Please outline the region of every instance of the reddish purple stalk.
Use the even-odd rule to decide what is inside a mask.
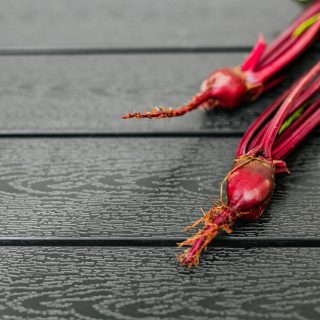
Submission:
[[[276,85],[284,79],[279,76],[275,77],[278,73],[298,56],[316,39],[319,34],[320,26],[320,1],[315,1],[312,5],[305,10],[271,45],[267,46],[261,34],[251,52],[241,65],[231,68],[222,68],[211,73],[207,79],[203,82],[199,93],[194,96],[192,100],[188,103],[175,109],[160,107],[155,107],[152,111],[144,113],[137,112],[129,113],[121,118],[127,119],[130,118],[163,118],[181,116],[188,112],[200,108],[234,108],[247,101],[253,101],[262,93]]]
[[[220,201],[199,220],[193,226],[203,223],[204,227],[197,232],[194,236],[179,244],[179,246],[192,246],[177,257],[181,264],[191,267],[198,264],[200,254],[218,233],[221,229],[232,233],[230,228],[239,218],[250,220],[259,218],[264,211],[272,196],[275,185],[275,175],[279,173],[288,172],[287,166],[283,160],[291,153],[320,122],[320,101],[319,97],[320,79],[320,61],[311,70],[295,83],[261,114],[248,129],[241,141],[236,152],[236,158],[232,169],[225,178],[221,186]],[[226,181],[226,200],[223,199],[223,185]],[[303,113],[296,118],[291,118],[298,109]],[[287,125],[283,124],[290,119]]]

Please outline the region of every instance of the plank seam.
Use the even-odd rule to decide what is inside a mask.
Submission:
[[[198,138],[202,137],[213,138],[241,138],[245,132],[234,131],[234,132],[168,132],[13,132],[7,131],[9,132],[0,132],[0,139],[40,139],[61,138],[66,139],[89,138]],[[310,133],[310,137],[315,137],[319,136],[320,131],[317,130],[311,134]]]
[[[147,138],[164,138],[168,137],[179,138],[184,138],[213,137],[217,138],[222,137],[241,137],[245,133],[236,131],[232,132],[166,132],[9,132],[11,131],[6,132],[2,131],[0,134],[0,138],[54,138],[118,138]]]
[[[234,46],[236,47],[224,46],[215,47],[207,46],[200,47],[136,47],[138,48],[130,47],[117,48],[95,47],[86,48],[76,47],[60,47],[10,47],[6,48],[4,47],[0,48],[0,56],[20,56],[29,55],[33,56],[44,55],[124,55],[147,54],[186,54],[228,53],[247,53],[252,50],[252,46]],[[320,50],[320,46],[317,45],[312,47],[313,50],[318,51]]]
[[[33,56],[42,55],[118,55],[163,54],[178,54],[211,53],[246,53],[250,51],[252,47],[246,47],[154,47],[124,48],[110,48],[102,47],[80,48],[31,48],[0,48],[0,56],[20,56],[29,55]]]
[[[181,242],[185,239],[174,239],[160,238],[156,239],[148,238],[116,238],[94,237],[83,237],[79,238],[65,237],[45,237],[41,238],[29,237],[0,237],[0,246],[79,246],[94,247],[98,246],[111,247],[175,247],[177,243]],[[263,239],[256,237],[254,238],[243,238],[215,239],[209,247],[223,247],[246,248],[259,247],[263,248],[268,247],[282,247],[280,248],[294,247],[298,248],[303,247],[320,247],[320,238],[269,238]]]

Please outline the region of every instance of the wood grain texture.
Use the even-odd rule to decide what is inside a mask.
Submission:
[[[320,248],[254,249],[210,249],[203,259],[201,267],[191,270],[179,267],[173,257],[177,251],[173,248],[16,248],[0,248],[0,288],[3,293],[0,302],[2,319],[14,320],[65,319],[128,319],[146,319],[151,320],[166,319],[219,320],[223,319],[240,320],[272,319],[277,320],[298,320],[302,319],[317,320],[320,316],[320,276],[318,270],[320,259]]]
[[[268,40],[275,37],[301,9],[295,2],[288,0],[255,1],[203,0],[199,3],[191,0],[60,0],[54,1],[32,0],[0,0],[0,53],[6,55],[0,57],[0,200],[0,243],[4,246],[6,238],[28,246],[20,247],[0,247],[0,318],[8,320],[107,319],[200,319],[254,320],[258,319],[293,320],[319,319],[320,308],[319,248],[306,248],[310,245],[319,246],[320,219],[318,213],[320,196],[319,179],[319,139],[315,134],[287,161],[293,175],[279,179],[272,203],[260,221],[239,224],[228,240],[223,234],[215,244],[224,248],[209,248],[200,268],[191,271],[178,267],[174,257],[177,251],[172,247],[138,247],[136,244],[166,246],[184,237],[182,228],[198,218],[200,207],[209,208],[219,192],[219,184],[230,167],[239,136],[259,113],[291,82],[290,78],[281,86],[254,104],[249,104],[232,113],[221,111],[195,112],[183,118],[166,121],[123,121],[118,118],[128,111],[145,109],[154,104],[175,105],[187,101],[212,69],[240,63],[244,57],[244,50],[253,44],[259,31],[264,31]],[[319,59],[318,49],[312,49],[287,71],[291,80]],[[5,139],[5,135],[60,134],[61,139]],[[68,135],[110,135],[114,138],[64,139]],[[158,50],[166,48],[187,50],[182,54],[160,54]],[[191,54],[188,49],[198,50],[202,48],[217,49],[213,54]],[[231,138],[198,138],[200,134],[235,135]],[[124,50],[122,55],[92,55],[114,49]],[[72,49],[76,55],[47,56],[43,53],[61,53]],[[179,138],[151,138],[149,134],[170,135],[179,134]],[[93,239],[105,239],[105,247],[85,247],[99,244]],[[22,56],[38,49],[42,56]],[[61,238],[69,247],[48,247],[59,244]],[[83,247],[71,247],[77,240],[82,240]],[[280,244],[283,248],[261,248]],[[152,49],[156,54],[141,54]],[[123,133],[128,138],[115,138]],[[182,138],[186,133],[194,138]]]
[[[301,74],[319,59],[319,53],[311,51],[302,57],[287,72],[288,80],[283,84],[254,103],[248,104],[232,111],[214,110],[210,112],[199,110],[180,118],[161,121],[135,120],[123,120],[119,117],[128,112],[148,109],[155,105],[169,105],[174,106],[188,101],[198,90],[201,82],[211,70],[224,66],[233,66],[241,62],[245,55],[240,53],[220,54],[135,55],[75,56],[0,57],[0,95],[0,133],[23,133],[82,132],[114,134],[125,133],[129,134],[136,133],[213,133],[217,134],[232,133],[242,133],[267,105],[271,103],[289,84],[291,79]]]
[[[106,139],[0,139],[0,215],[1,221],[0,236],[71,237],[114,237],[156,239],[180,239],[186,236],[181,230],[200,216],[200,208],[209,209],[219,194],[219,184],[230,169],[238,138],[148,138],[110,138]],[[271,204],[263,217],[258,221],[244,224],[235,229],[234,237],[289,238],[301,237],[312,238],[320,236],[320,217],[318,213],[320,196],[319,179],[320,165],[318,149],[320,140],[313,136],[288,162],[292,175],[281,178]]]
[[[54,1],[46,0],[26,0],[22,2],[17,0],[1,0],[0,41],[2,47],[90,47],[94,46],[103,47],[120,47],[207,46],[245,46],[252,45],[256,38],[258,32],[265,32],[266,38],[271,39],[283,29],[302,9],[291,0],[270,0],[266,1],[246,0],[241,1],[223,0],[202,0],[200,4],[192,0],[107,0],[58,0]]]

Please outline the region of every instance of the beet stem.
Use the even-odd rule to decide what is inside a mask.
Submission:
[[[305,138],[316,126],[320,124],[320,115],[319,100],[316,104],[318,108],[309,118],[306,118],[304,122],[286,139],[273,150],[272,155],[275,159],[283,159],[289,155]]]
[[[254,47],[251,52],[242,64],[241,68],[241,72],[242,71],[254,70],[262,55],[267,45],[262,34],[260,34],[256,43]]]
[[[311,27],[303,34],[299,37],[299,41],[293,44],[289,51],[288,50],[275,61],[269,65],[254,73],[255,77],[258,82],[264,83],[271,77],[281,69],[288,64],[293,60],[314,40],[316,36],[319,32],[320,26],[320,20]]]
[[[269,159],[271,159],[272,149],[275,140],[281,126],[291,108],[295,103],[295,101],[303,91],[308,84],[319,74],[320,70],[320,62],[318,62],[308,73],[304,75],[298,83],[291,88],[290,92],[273,118],[270,122],[268,129],[261,143],[261,146],[265,156]]]
[[[290,38],[292,37],[292,33],[297,29],[297,27],[303,23],[303,21],[307,20],[312,16],[320,12],[320,1],[316,1],[312,4],[306,9],[296,18],[292,24],[288,26],[286,30],[271,43],[266,49],[260,61],[261,65],[261,67],[265,66],[266,62],[277,52],[278,48],[281,48],[286,41]]]
[[[304,111],[297,120],[296,120],[276,139],[275,143],[274,148],[276,148],[284,141],[292,135],[304,121],[307,121],[310,116],[318,109],[320,104],[320,100],[319,100],[315,102]]]
[[[289,90],[288,90],[282,94],[279,98],[260,114],[256,120],[252,123],[245,133],[240,142],[237,149],[236,154],[236,158],[244,154],[246,154],[248,145],[253,137],[257,134],[257,132],[265,122],[271,115],[273,113],[277,110],[289,92]]]

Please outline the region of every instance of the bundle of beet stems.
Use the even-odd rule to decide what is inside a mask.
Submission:
[[[275,175],[279,173],[288,173],[288,169],[284,160],[306,137],[320,122],[320,101],[319,97],[320,79],[320,61],[310,71],[297,81],[260,115],[247,130],[239,144],[237,149],[233,167],[226,176],[221,185],[220,200],[199,220],[187,229],[195,227],[202,223],[204,226],[194,236],[179,244],[179,246],[192,246],[177,257],[181,264],[191,267],[198,264],[200,254],[221,230],[231,233],[230,227],[239,219],[255,220],[260,217],[271,199],[275,185]],[[224,190],[227,194],[224,200]]]
[[[203,82],[199,93],[194,96],[190,102],[175,109],[163,107],[154,107],[152,111],[143,113],[137,112],[133,113],[129,113],[121,118],[127,119],[130,118],[163,118],[181,116],[188,112],[199,108],[203,109],[220,108],[234,108],[247,101],[252,101],[258,98],[262,93],[276,85],[282,81],[284,77],[277,74],[300,54],[316,39],[319,34],[320,26],[320,1],[315,1],[312,5],[307,8],[271,45],[267,46],[263,37],[261,34],[251,52],[241,65],[236,67],[219,69],[211,73],[207,79]]]

